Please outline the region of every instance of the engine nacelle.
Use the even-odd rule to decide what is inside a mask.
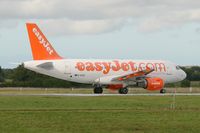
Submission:
[[[164,85],[164,81],[160,78],[146,78],[144,81],[140,82],[137,83],[138,86],[148,90],[154,91],[155,90],[159,90],[163,89]]]

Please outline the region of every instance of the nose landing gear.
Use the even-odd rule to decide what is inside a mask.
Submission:
[[[162,94],[166,93],[166,89],[161,89],[160,92]]]
[[[119,89],[118,93],[119,91],[119,94],[127,94],[128,92],[128,88],[126,87]]]

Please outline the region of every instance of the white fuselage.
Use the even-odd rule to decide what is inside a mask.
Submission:
[[[176,65],[173,63],[167,61],[157,60],[110,60],[78,59],[62,59],[58,60],[36,60],[32,61],[24,62],[24,67],[33,71],[50,76],[61,79],[74,82],[90,84],[94,84],[100,80],[101,80],[101,84],[118,84],[121,82],[112,82],[109,77],[131,73],[146,69],[147,67],[152,69],[153,67],[154,71],[153,72],[147,75],[147,77],[158,77],[162,79],[166,83],[171,83],[180,81],[184,79],[185,79],[186,75],[184,71],[180,69],[178,69]],[[134,84],[130,80],[129,84]]]

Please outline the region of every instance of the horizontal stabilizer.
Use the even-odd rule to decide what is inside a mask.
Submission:
[[[37,67],[42,68],[48,70],[54,69],[53,68],[53,63],[51,62],[45,62],[45,63],[38,65],[37,66]]]

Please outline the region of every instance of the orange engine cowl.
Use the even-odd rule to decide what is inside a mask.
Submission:
[[[107,88],[111,90],[117,90],[123,88],[123,85],[121,84],[110,84],[112,85],[108,85]]]
[[[147,81],[145,88],[145,89],[153,91],[156,90],[161,90],[164,86],[164,81],[160,78],[146,78],[146,83]]]

